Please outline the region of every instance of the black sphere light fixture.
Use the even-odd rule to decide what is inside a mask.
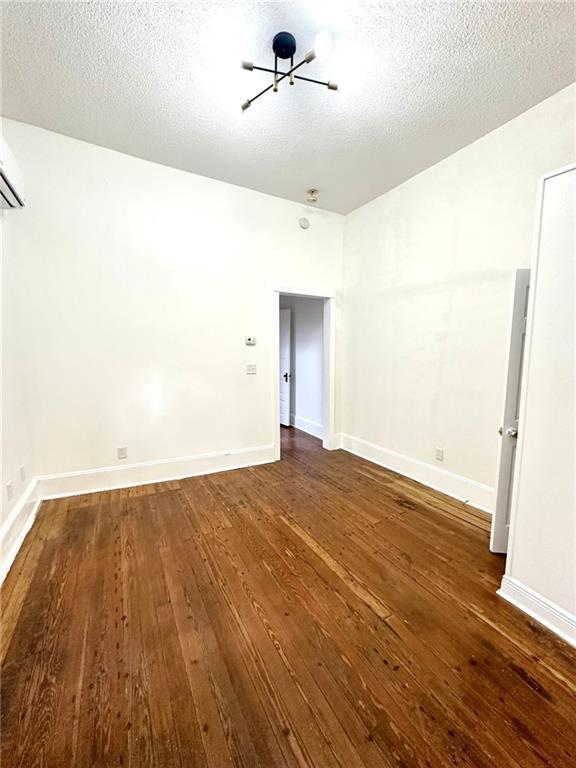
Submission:
[[[242,111],[248,109],[255,100],[270,90],[277,93],[279,83],[288,77],[290,85],[294,85],[295,79],[324,86],[331,90],[338,90],[337,84],[330,81],[326,82],[294,74],[302,65],[311,63],[316,57],[314,49],[305,55],[302,61],[294,66],[294,57],[296,50],[296,39],[290,32],[282,31],[273,36],[272,47],[274,55],[274,69],[257,66],[251,62],[242,61],[242,68],[249,71],[260,71],[269,73],[273,75],[273,82],[255,96],[245,101],[242,105]],[[278,70],[278,59],[290,60],[290,68],[285,72]]]
[[[292,59],[296,51],[296,39],[291,33],[283,31],[276,34],[273,39],[272,46],[275,56],[281,59]]]

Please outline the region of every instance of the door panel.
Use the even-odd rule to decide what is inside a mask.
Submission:
[[[509,339],[509,348],[505,402],[500,431],[501,440],[497,478],[496,506],[492,523],[490,549],[494,552],[503,553],[507,551],[510,520],[510,508],[518,430],[518,423],[524,354],[530,270],[522,269],[515,272],[512,315]]]
[[[546,177],[542,181],[537,244],[531,281],[531,290],[516,466],[512,496],[510,545],[506,576],[517,581],[533,594],[532,610],[552,623],[552,629],[576,645],[576,630],[571,620],[576,608],[576,309],[576,164]]]
[[[291,309],[280,309],[280,342],[279,346],[280,350],[279,366],[280,380],[280,423],[285,426],[290,426],[290,393],[291,387],[290,383],[291,375]]]

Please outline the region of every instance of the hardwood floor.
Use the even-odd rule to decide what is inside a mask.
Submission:
[[[330,767],[451,766],[515,768],[576,766],[576,652],[496,596],[504,559],[489,553],[487,516],[402,477],[340,451],[323,452],[319,441],[295,430],[285,430],[281,463],[165,483],[45,502],[2,589],[2,767],[169,766]]]

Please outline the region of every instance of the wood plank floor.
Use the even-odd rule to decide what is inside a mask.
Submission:
[[[281,463],[161,484],[45,502],[3,587],[2,686],[2,767],[71,766],[294,767],[335,768],[453,766],[515,768],[576,766],[576,652],[496,596],[504,560],[488,552],[488,521],[482,513],[344,452],[323,452],[319,441],[295,430],[285,430]]]

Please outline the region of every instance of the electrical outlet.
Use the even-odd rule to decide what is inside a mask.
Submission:
[[[440,447],[436,447],[435,450],[435,459],[438,461],[442,462],[444,458],[444,449]]]
[[[117,457],[120,461],[127,458],[127,447],[118,447],[117,452]]]
[[[7,482],[6,483],[6,491],[8,499],[11,499],[13,494],[13,490],[12,483],[13,482],[9,481]]]
[[[20,479],[23,483],[26,479],[26,472],[24,464],[19,467]]]
[[[246,366],[246,374],[249,375],[256,375],[257,370],[255,364],[249,364],[247,365]]]

